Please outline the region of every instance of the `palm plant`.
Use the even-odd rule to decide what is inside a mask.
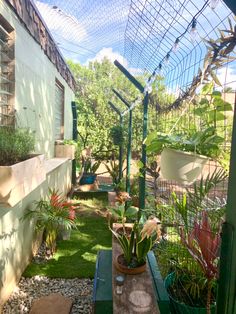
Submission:
[[[56,240],[59,230],[63,229],[68,230],[76,227],[76,216],[75,211],[77,207],[70,201],[66,200],[66,198],[54,190],[49,190],[49,199],[42,199],[36,203],[36,208],[33,210],[29,210],[23,217],[23,219],[30,219],[34,218],[36,221],[36,228],[39,230],[44,230],[45,234],[45,241],[47,249],[53,254],[56,248]]]

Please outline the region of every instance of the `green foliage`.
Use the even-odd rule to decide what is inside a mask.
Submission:
[[[147,153],[160,153],[164,147],[191,152],[197,153],[203,155],[213,158],[217,158],[221,150],[221,144],[223,143],[224,139],[216,134],[216,128],[212,127],[208,127],[208,128],[202,131],[196,131],[192,134],[188,135],[189,134],[182,134],[170,135],[162,133],[152,133],[148,136],[146,141],[147,147]],[[157,137],[153,138],[155,134]]]
[[[68,63],[75,77],[77,83],[76,88],[76,99],[78,114],[78,134],[83,147],[92,146],[94,154],[98,151],[109,151],[115,148],[111,140],[110,133],[111,125],[119,125],[119,116],[112,110],[108,104],[108,99],[116,104],[117,100],[111,88],[115,88],[124,95],[125,99],[130,103],[136,99],[139,94],[138,90],[132,84],[108,59],[104,58],[101,63],[97,62],[90,63],[88,67],[68,61]],[[143,112],[141,103],[134,109],[132,130],[133,134],[133,147],[139,152],[141,151],[142,141]],[[156,108],[153,101],[149,109],[149,116],[148,127],[150,131],[154,130],[156,122]],[[125,105],[120,103],[118,108],[122,111],[126,109]],[[128,114],[124,118],[124,125],[128,126]],[[139,77],[139,81],[144,81],[143,77]],[[126,134],[123,134],[125,141]]]
[[[209,173],[206,178],[201,177],[200,181],[198,182],[194,182],[193,187],[193,191],[187,188],[188,202],[188,206],[194,211],[201,209],[203,210],[207,205],[206,203],[206,199],[208,195],[212,189],[216,188],[217,185],[225,181],[227,177],[227,175],[223,169],[219,169],[221,170],[216,170],[211,174]]]
[[[72,145],[77,146],[77,142],[73,140],[69,139],[65,139],[64,141],[63,139],[63,144],[68,145]]]
[[[211,82],[204,85],[199,95],[196,95],[192,103],[186,103],[184,111],[178,110],[173,116],[173,112],[168,113],[159,120],[160,126],[159,130],[164,130],[167,132],[153,132],[149,134],[146,140],[147,149],[149,154],[160,153],[165,146],[174,149],[192,152],[207,156],[211,158],[216,159],[226,168],[228,164],[227,161],[229,158],[229,149],[221,149],[226,143],[230,142],[231,136],[231,129],[230,125],[232,121],[232,105],[223,99],[220,91],[214,91],[214,83]],[[165,127],[162,126],[162,120],[165,120]]]
[[[107,171],[110,175],[112,179],[112,182],[114,186],[115,190],[119,190],[120,186],[119,187],[120,182],[119,177],[119,165],[118,161],[114,158],[110,160],[109,161],[108,163],[106,162],[103,163]]]
[[[110,130],[110,135],[113,141],[113,144],[116,145],[122,145],[122,144],[124,141],[123,128],[120,126],[113,126]]]
[[[99,167],[101,163],[101,161],[93,161],[92,159],[88,158],[86,158],[83,162],[84,173],[89,174],[87,173],[91,174],[95,174]]]
[[[168,291],[175,300],[181,303],[183,303],[189,306],[198,308],[202,308],[206,307],[207,301],[208,289],[210,289],[211,303],[214,303],[216,296],[216,280],[212,280],[208,288],[208,283],[205,277],[201,271],[195,265],[191,265],[191,268],[187,266],[183,268],[176,268],[175,272],[171,274],[167,277],[169,282],[168,283]]]
[[[114,207],[108,207],[108,211],[112,216],[112,218],[116,220],[118,222],[123,224],[125,223],[127,219],[133,219],[137,218],[138,208],[136,207],[131,206],[126,209],[125,208],[125,204],[121,204]]]
[[[0,165],[2,166],[7,165],[11,165],[24,160],[27,159],[34,149],[35,140],[33,134],[27,129],[15,129],[11,127],[0,127]]]

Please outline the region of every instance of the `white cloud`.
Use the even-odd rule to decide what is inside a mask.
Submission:
[[[130,73],[134,76],[138,76],[143,74],[143,69],[139,68],[130,68],[128,69]]]
[[[236,69],[232,67],[229,66],[227,67],[222,68],[217,71],[217,76],[223,87],[231,87],[234,91],[236,88]]]
[[[105,57],[112,62],[113,62],[116,60],[120,63],[125,67],[127,67],[127,61],[122,55],[117,52],[113,51],[114,50],[110,47],[107,48],[105,47],[98,52],[94,58],[91,58],[86,61],[86,65],[88,65],[89,62],[93,62],[96,61],[100,63]]]
[[[87,37],[87,33],[86,30],[78,21],[73,15],[68,14],[61,10],[57,9],[53,9],[53,7],[45,3],[39,2],[41,1],[36,1],[36,5],[45,22],[47,26],[53,34],[55,33],[59,34],[63,37],[75,43],[79,43]]]

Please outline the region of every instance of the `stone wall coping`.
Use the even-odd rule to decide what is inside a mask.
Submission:
[[[53,171],[57,168],[65,163],[70,159],[68,158],[50,158],[52,159],[48,159],[44,161],[44,165],[46,173],[47,174],[48,174]]]

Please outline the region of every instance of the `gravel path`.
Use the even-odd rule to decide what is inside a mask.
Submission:
[[[33,300],[51,293],[59,293],[73,300],[73,307],[71,313],[73,314],[77,313],[90,314],[92,313],[92,298],[93,280],[87,279],[50,279],[46,277],[40,276],[36,276],[31,278],[22,278],[12,294],[8,301],[4,306],[3,310],[3,314],[22,314],[29,313],[30,308]]]

